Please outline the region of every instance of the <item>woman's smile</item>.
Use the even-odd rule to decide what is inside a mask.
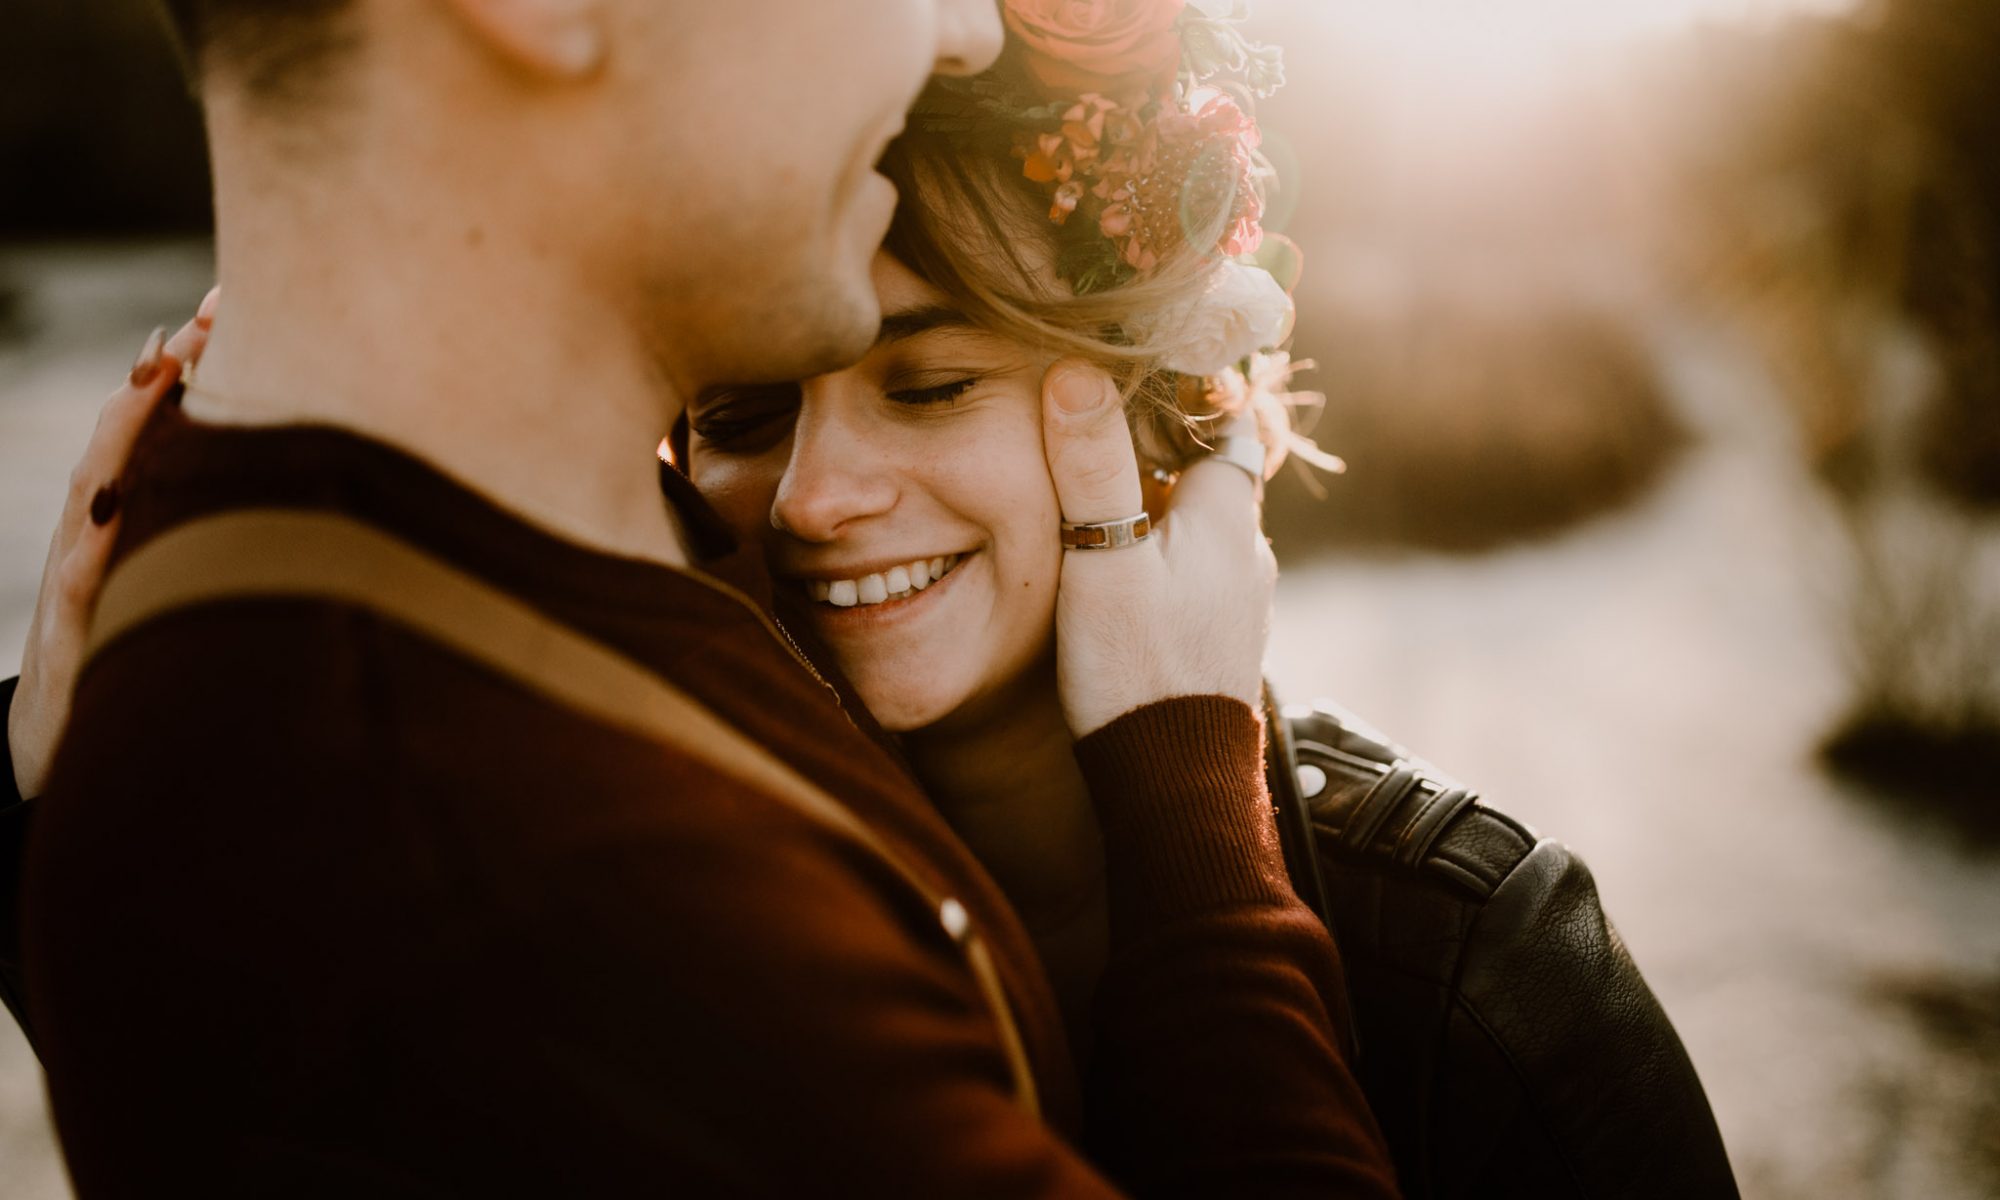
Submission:
[[[835,567],[804,575],[803,582],[813,600],[841,608],[878,605],[922,592],[934,581],[943,579],[969,551],[904,559],[883,567]]]
[[[830,636],[848,635],[900,622],[938,607],[943,596],[978,553],[977,549],[943,555],[912,559],[886,568],[869,571],[854,570],[847,578],[831,578],[844,567],[797,579],[813,603],[808,610],[814,623]]]

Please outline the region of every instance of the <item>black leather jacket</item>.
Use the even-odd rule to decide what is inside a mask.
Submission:
[[[1738,1195],[1724,1147],[1698,1077],[1677,1035],[1604,914],[1589,870],[1567,847],[1480,803],[1471,792],[1331,704],[1274,711],[1269,772],[1291,873],[1301,896],[1320,907],[1341,948],[1354,1015],[1359,1074],[1390,1145],[1406,1196],[1413,1198],[1589,1197],[1593,1200],[1701,1200]]]

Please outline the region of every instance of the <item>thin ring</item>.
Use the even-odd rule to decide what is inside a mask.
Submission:
[[[1239,468],[1249,475],[1253,482],[1260,485],[1264,483],[1267,452],[1263,442],[1255,437],[1231,435],[1220,438],[1209,458],[1215,461]]]
[[[1152,534],[1150,515],[1142,512],[1133,516],[1116,521],[1096,523],[1080,523],[1062,522],[1060,528],[1062,545],[1067,550],[1111,550],[1125,548],[1146,541]]]

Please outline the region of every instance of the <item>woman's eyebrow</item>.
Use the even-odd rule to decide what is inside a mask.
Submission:
[[[880,346],[909,338],[934,329],[949,327],[971,327],[974,323],[964,313],[945,305],[926,305],[919,307],[884,315],[875,345]]]

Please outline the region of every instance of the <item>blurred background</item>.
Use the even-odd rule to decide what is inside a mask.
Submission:
[[[1283,477],[1269,515],[1285,573],[1272,664],[1285,695],[1335,697],[1591,862],[1609,911],[1700,1065],[1747,1197],[1967,1200],[2000,1196],[2000,68],[2000,0],[1257,0],[1256,32],[1286,47],[1290,84],[1264,111],[1268,150],[1284,175],[1272,220],[1307,256],[1295,353],[1319,364],[1304,380],[1328,396],[1316,435],[1352,465],[1344,478]],[[168,46],[143,0],[12,0],[0,55],[0,671],[13,671],[67,473],[106,394],[150,328],[183,320],[210,282],[201,126]],[[0,1035],[0,1194],[23,1200],[68,1196],[32,1057],[10,1025]]]

